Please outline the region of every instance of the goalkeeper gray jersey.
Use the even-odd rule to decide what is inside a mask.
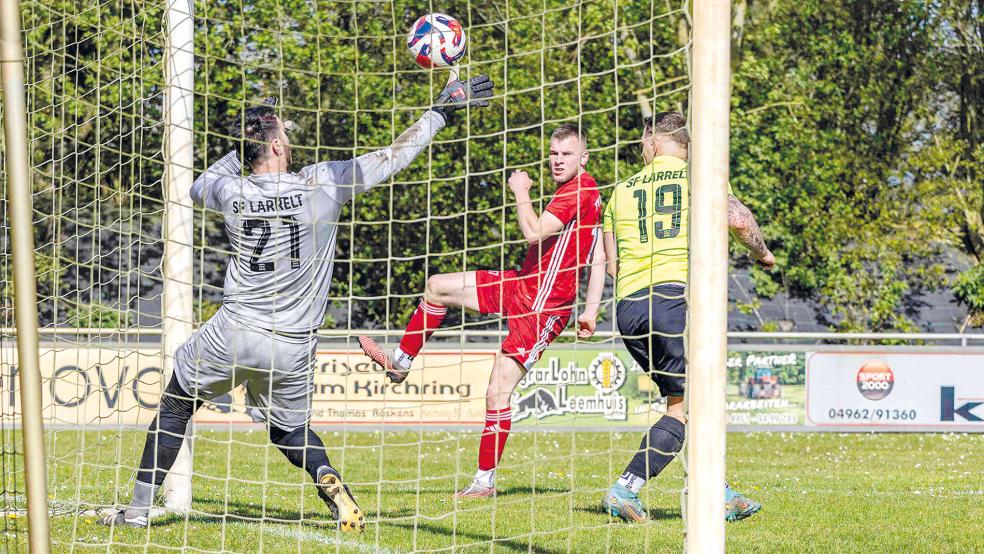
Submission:
[[[229,315],[242,324],[281,333],[298,334],[309,333],[322,325],[328,302],[339,216],[344,204],[353,197],[388,179],[395,173],[408,166],[445,124],[442,116],[429,110],[389,147],[345,161],[321,162],[304,168],[298,173],[262,174],[242,178],[240,162],[235,152],[227,154],[196,179],[191,191],[192,201],[223,213],[232,253],[225,276],[223,306]]]

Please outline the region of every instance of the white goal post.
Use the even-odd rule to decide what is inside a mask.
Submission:
[[[688,351],[688,405],[686,513],[686,551],[698,553],[724,553],[725,547],[723,488],[725,481],[726,401],[728,231],[727,226],[727,186],[729,162],[730,56],[730,0],[695,0],[693,7],[693,41],[691,53],[691,105],[690,114],[692,141],[690,172],[691,196],[690,227],[689,318],[687,331]]]
[[[165,154],[165,249],[163,263],[162,357],[165,380],[173,373],[174,354],[178,347],[190,337],[193,331],[193,223],[194,213],[190,193],[194,178],[194,35],[193,0],[167,0],[167,44],[165,62],[165,119],[166,131]],[[192,454],[193,433],[189,433],[164,484],[165,508],[180,513],[191,509]],[[189,422],[189,432],[194,424]]]

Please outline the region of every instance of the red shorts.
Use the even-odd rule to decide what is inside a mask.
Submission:
[[[508,334],[501,346],[502,353],[516,360],[528,370],[538,361],[545,349],[566,327],[570,318],[571,311],[554,311],[550,314],[534,312],[531,307],[534,299],[525,289],[522,281],[515,270],[498,271],[478,270],[476,274],[477,293],[479,310],[483,314],[501,314],[507,318]]]

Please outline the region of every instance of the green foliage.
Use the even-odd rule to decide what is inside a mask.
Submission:
[[[337,322],[334,316],[330,313],[326,313],[322,325],[322,327],[330,329],[336,328]]]
[[[971,326],[980,327],[984,326],[984,264],[977,265],[959,274],[955,280],[954,291],[958,300],[969,308],[968,322]]]
[[[545,13],[542,5],[511,5],[507,22],[500,6],[457,1],[441,6],[444,12],[456,14],[464,22],[470,43],[465,74],[488,73],[496,83],[498,97],[488,109],[455,120],[430,149],[391,182],[355,199],[340,219],[333,297],[361,299],[352,302],[352,326],[401,326],[417,304],[428,274],[519,265],[524,247],[504,184],[512,168],[529,170],[537,184],[534,196],[548,202],[554,186],[544,170],[550,131],[560,121],[580,121],[587,127],[593,150],[589,169],[603,185],[635,171],[640,154],[624,137],[637,137],[641,111],[634,89],[619,88],[618,82],[651,82],[650,68],[658,82],[687,75],[683,54],[632,67],[615,63],[612,34],[619,31],[628,41],[617,52],[633,47],[632,57],[646,60],[650,47],[659,53],[678,50],[673,26],[648,26],[652,13],[647,5],[618,6],[626,29],[614,29],[611,23],[615,1],[608,0],[581,7],[567,2],[553,2]],[[403,33],[420,14],[420,5],[410,2],[342,4],[246,0],[249,10],[233,10],[229,3],[207,3],[200,12],[202,75],[195,84],[203,98],[198,152],[213,161],[231,147],[223,138],[225,123],[245,104],[270,94],[282,97],[285,115],[298,123],[299,130],[292,134],[296,164],[347,157],[387,145],[428,106],[444,84],[445,73],[418,70],[403,45]],[[668,87],[657,90],[668,95],[665,101],[683,101],[685,91]],[[204,246],[222,244],[220,232],[210,231]],[[580,27],[581,42],[571,31]]]
[[[761,299],[755,298],[750,302],[745,302],[735,301],[735,309],[741,313],[748,315],[751,315],[761,308]]]
[[[965,267],[984,259],[984,189],[978,172],[984,161],[981,133],[984,60],[979,54],[982,15],[979,4],[964,0],[777,0],[766,2],[738,1],[733,65],[732,180],[739,195],[755,212],[780,264],[772,274],[750,267],[754,293],[761,299],[784,293],[816,303],[823,323],[841,330],[912,330],[925,293],[947,287],[952,264]],[[497,97],[489,108],[458,118],[412,166],[349,205],[339,225],[333,300],[350,302],[350,327],[401,326],[414,307],[430,273],[518,266],[524,248],[504,183],[510,170],[523,167],[534,175],[536,201],[548,201],[554,185],[544,172],[549,133],[561,121],[580,121],[589,130],[590,170],[604,188],[640,169],[638,120],[645,109],[685,109],[687,101],[686,20],[679,7],[657,2],[571,2],[511,3],[450,0],[440,8],[461,18],[470,39],[464,74],[488,73],[497,84]],[[38,252],[50,259],[50,270],[38,272],[43,322],[66,323],[55,299],[67,293],[80,303],[129,305],[134,298],[158,295],[162,201],[164,4],[133,0],[90,5],[71,0],[23,1]],[[404,31],[424,10],[418,2],[335,2],[327,0],[221,0],[196,3],[196,171],[236,146],[228,140],[228,126],[242,107],[270,94],[281,97],[283,114],[299,124],[292,136],[296,165],[351,157],[388,144],[429,105],[444,83],[445,73],[417,69],[404,47]],[[217,302],[229,248],[218,219],[199,211],[196,247],[205,299]],[[748,264],[736,249],[734,264]]]
[[[222,306],[221,302],[217,302],[206,299],[195,300],[193,310],[195,323],[200,324],[210,319]]]
[[[37,250],[39,307],[42,324],[101,325],[123,320],[102,305],[126,305],[150,286],[143,264],[162,255],[153,237],[159,236],[162,165],[162,34],[163,4],[138,1],[88,4],[64,0],[22,3],[29,114],[28,118],[35,210],[35,242]]]
[[[86,328],[122,329],[129,326],[132,322],[131,312],[122,311],[113,307],[99,304],[86,304],[82,305],[69,307],[67,311],[67,323],[73,327]]]
[[[945,286],[947,263],[943,253],[962,243],[954,237],[966,233],[966,221],[979,221],[981,183],[972,178],[976,148],[960,137],[975,133],[978,146],[981,131],[960,123],[963,111],[979,109],[979,102],[955,89],[964,77],[980,86],[980,58],[959,65],[955,57],[964,55],[953,29],[980,24],[981,13],[968,2],[926,3],[918,0],[841,2],[810,0],[750,5],[734,75],[732,165],[732,181],[763,224],[763,229],[779,260],[778,272],[752,271],[757,294],[768,297],[781,290],[819,303],[830,326],[843,330],[912,330],[922,294]],[[965,210],[952,210],[961,198]]]

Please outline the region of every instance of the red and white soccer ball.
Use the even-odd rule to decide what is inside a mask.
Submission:
[[[461,24],[454,18],[448,15],[440,13],[433,13],[421,17],[412,25],[407,38],[408,47],[416,62],[421,68],[446,67],[454,65],[464,55],[466,43],[465,35]]]

